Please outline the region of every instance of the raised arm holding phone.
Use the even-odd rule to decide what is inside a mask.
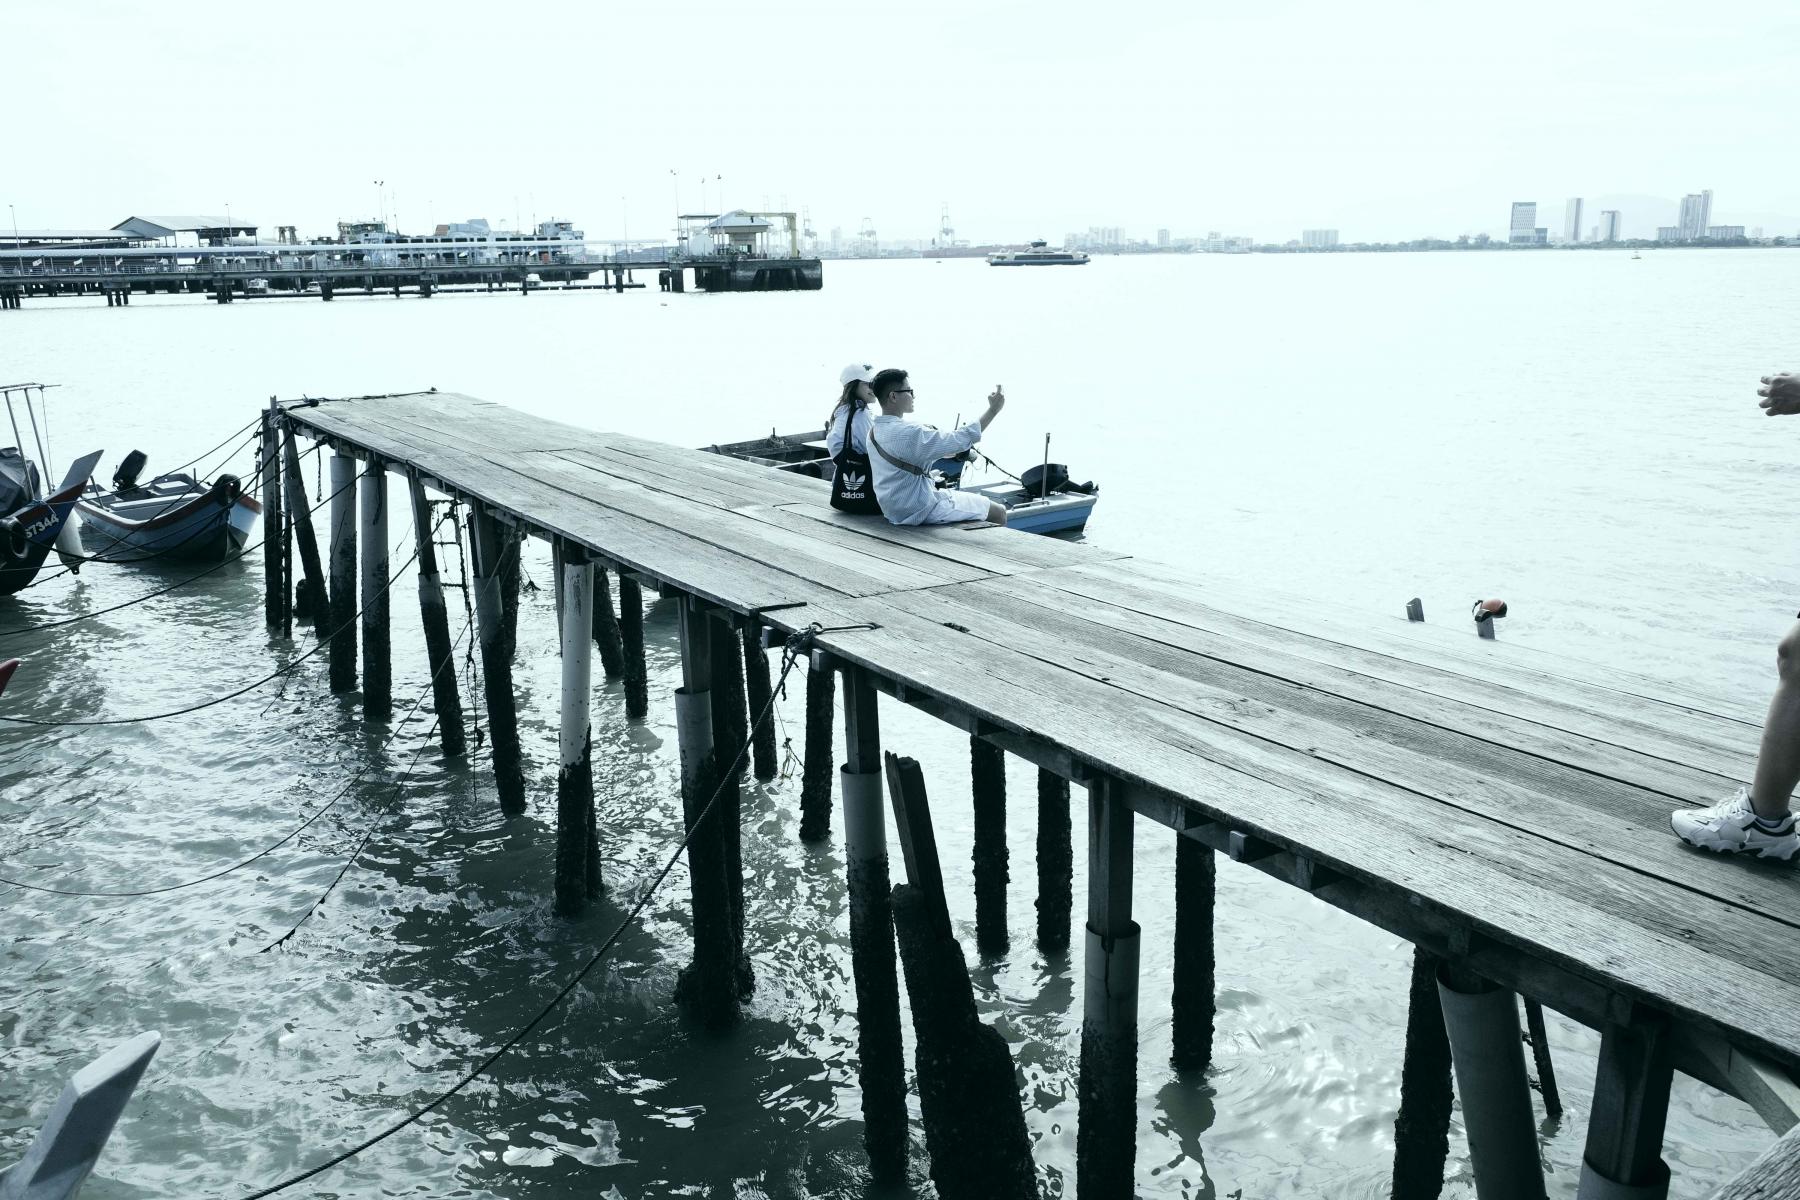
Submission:
[[[962,454],[975,444],[1004,407],[1007,400],[999,386],[989,395],[987,408],[981,417],[947,433],[904,418],[915,410],[915,395],[908,376],[904,370],[888,369],[876,374],[871,385],[882,412],[871,424],[869,441],[875,488],[883,514],[896,525],[939,524],[983,520],[1003,526],[1006,522],[1005,507],[973,493],[935,488],[927,473],[936,460]]]

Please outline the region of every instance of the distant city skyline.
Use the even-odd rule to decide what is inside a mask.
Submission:
[[[282,56],[302,33],[287,10],[203,0],[166,0],[153,23],[126,0],[18,0],[8,8],[8,83],[33,105],[9,130],[2,217],[30,227],[102,225],[122,212],[225,212],[316,231],[379,214],[415,230],[478,216],[514,229],[561,217],[599,238],[666,236],[678,209],[808,210],[815,230],[876,228],[880,240],[939,237],[946,200],[957,239],[1012,243],[1113,226],[1136,238],[1199,236],[1211,230],[1275,242],[1334,227],[1344,242],[1508,234],[1500,210],[1514,198],[1535,198],[1542,225],[1559,226],[1566,197],[1584,197],[1583,213],[1618,210],[1625,238],[1680,224],[1679,202],[1702,180],[1722,198],[1708,221],[1800,231],[1800,177],[1769,167],[1790,139],[1792,89],[1787,50],[1800,32],[1800,14],[1774,5],[1699,24],[1684,10],[1601,0],[1558,18],[1553,36],[1499,37],[1487,12],[1412,5],[1374,22],[1320,0],[1285,0],[1229,11],[1151,0],[1079,37],[1028,37],[1013,3],[918,0],[848,12],[803,7],[744,32],[774,38],[791,70],[671,74],[665,55],[645,52],[610,56],[604,73],[546,70],[478,91],[429,66],[462,62],[492,24],[485,9],[395,1],[370,52]],[[531,10],[530,36],[549,30],[570,49],[668,46],[681,30],[724,29],[745,18],[741,6],[698,0],[675,19],[662,7],[625,4],[602,12],[554,0]],[[305,27],[350,32],[368,24],[367,6],[315,0]],[[1032,9],[1028,25],[1048,30],[1094,23],[1088,8],[1052,3]],[[423,71],[406,86],[370,85],[387,44]],[[220,64],[255,62],[266,73],[226,91]],[[882,78],[881,62],[921,67],[903,81]]]

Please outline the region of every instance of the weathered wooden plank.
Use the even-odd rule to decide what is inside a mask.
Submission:
[[[1789,1200],[1800,1195],[1800,1126],[1796,1126],[1771,1146],[1748,1167],[1712,1195],[1711,1200]]]
[[[1445,726],[1496,745],[1523,748],[1539,756],[1692,802],[1711,803],[1727,793],[1746,766],[1745,745],[1735,753],[1693,747],[1694,763],[1672,758],[1652,742],[1643,749],[1618,745],[1627,738],[1594,716],[1580,722],[1546,705],[1537,720],[1438,696],[1344,667],[1207,630],[1191,624],[1063,590],[1054,580],[1033,578],[976,585],[983,595],[1008,595],[1034,602],[1039,610],[1081,613],[1093,622],[1131,630],[1153,640],[1300,687],[1315,689],[1424,723]],[[1596,735],[1614,731],[1610,741],[1547,723],[1558,720],[1587,725]]]
[[[1000,574],[1124,561],[1128,556],[1084,543],[1033,535],[984,526],[971,528],[947,527],[895,526],[883,520],[841,513],[826,506],[787,503],[779,507],[819,523],[838,524],[890,544],[926,547],[937,553],[956,556],[961,560]]]

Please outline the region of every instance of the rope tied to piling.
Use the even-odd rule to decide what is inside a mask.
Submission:
[[[241,1200],[261,1200],[332,1169],[421,1120],[477,1079],[542,1024],[616,944],[629,925],[636,920],[715,808],[726,787],[735,780],[750,750],[751,737],[746,737],[710,796],[666,860],[604,942],[566,984],[515,1034],[447,1089],[386,1128],[319,1165],[246,1196]],[[802,654],[809,653],[817,638],[826,633],[879,628],[870,624],[828,628],[813,624],[789,637],[783,649],[780,677],[769,699],[750,727],[752,734],[770,719],[787,677]]]

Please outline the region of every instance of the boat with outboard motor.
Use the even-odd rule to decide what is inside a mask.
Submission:
[[[994,266],[1038,266],[1061,265],[1086,265],[1090,258],[1084,251],[1050,250],[1044,240],[1033,240],[1027,250],[995,252],[987,256],[988,264]]]
[[[1066,465],[1051,462],[1046,462],[1004,482],[974,484],[965,481],[967,463],[961,458],[940,459],[932,465],[938,486],[973,492],[1006,508],[1009,528],[1032,533],[1074,532],[1083,529],[1097,501],[1098,487],[1093,482],[1075,483],[1070,479]],[[703,447],[706,451],[830,482],[836,470],[826,447],[826,430],[784,435],[771,431],[768,437]]]
[[[166,473],[141,484],[137,481],[148,460],[143,452],[135,449],[126,456],[113,477],[110,493],[93,484],[79,500],[83,537],[88,548],[101,556],[122,548],[142,558],[120,557],[115,561],[128,562],[152,557],[216,562],[241,551],[262,510],[259,502],[244,492],[238,476],[223,473],[209,485],[186,473]]]
[[[77,571],[82,560],[71,514],[101,455],[96,450],[75,460],[54,492],[44,493],[44,473],[39,464],[49,462],[36,410],[42,403],[46,384],[25,383],[0,386],[17,445],[0,448],[0,596],[13,595],[31,584],[53,548],[69,571]],[[23,403],[37,444],[37,460],[25,454],[14,403]]]

